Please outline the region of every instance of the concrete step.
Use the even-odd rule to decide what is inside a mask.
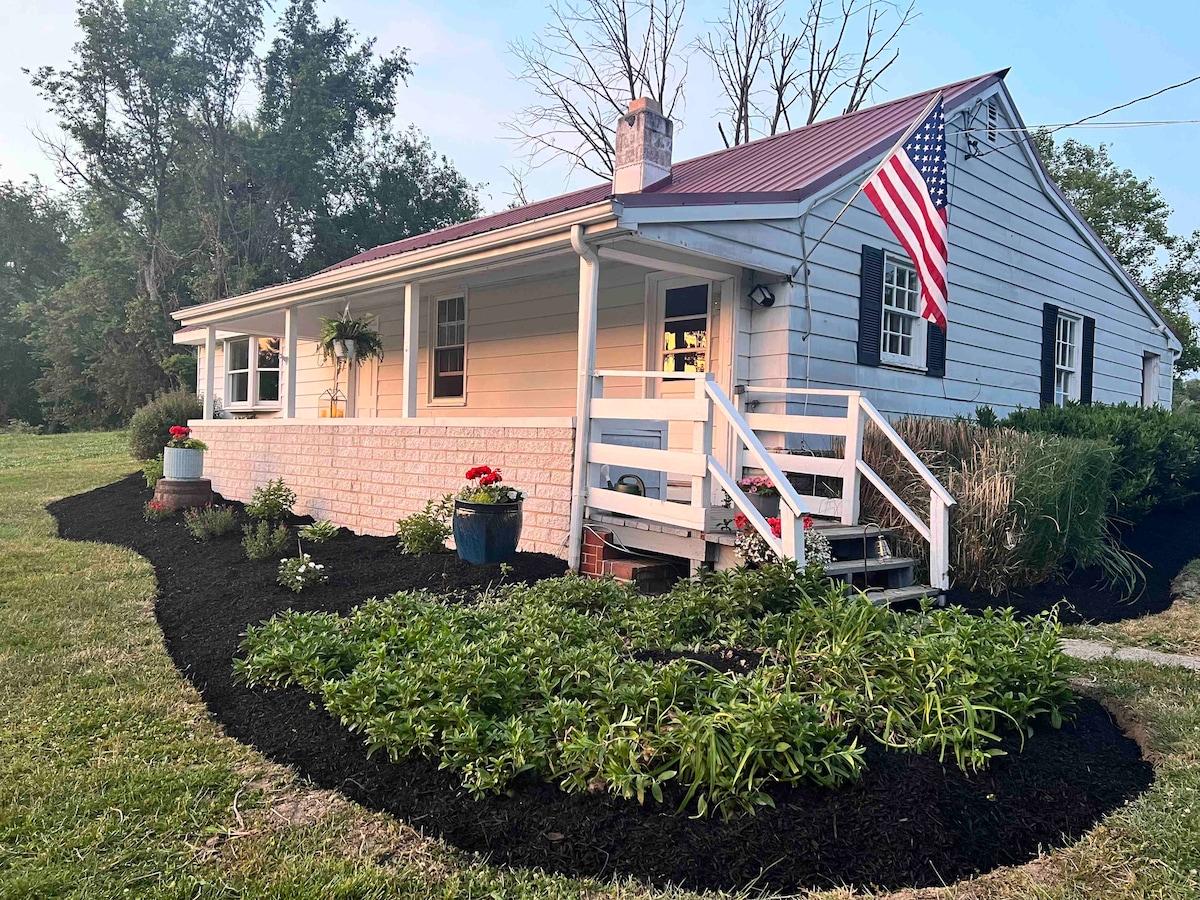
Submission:
[[[886,558],[876,558],[845,560],[838,560],[826,567],[826,572],[831,576],[841,576],[905,569],[912,569],[919,561],[913,558],[895,556]]]

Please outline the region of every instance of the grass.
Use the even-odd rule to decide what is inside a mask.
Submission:
[[[1172,584],[1175,600],[1171,607],[1161,613],[1111,624],[1066,629],[1070,636],[1106,641],[1116,646],[1136,646],[1174,653],[1200,655],[1200,560],[1194,560],[1181,571]]]
[[[146,561],[123,549],[58,541],[44,502],[103,484],[135,469],[122,434],[54,436],[0,435],[0,898],[275,898],[612,898],[665,896],[635,884],[611,885],[495,868],[426,838],[389,817],[371,814],[329,792],[315,790],[226,736],[208,720],[198,695],[170,664],[152,616],[153,573]],[[1016,869],[1002,870],[949,889],[902,894],[905,898],[1041,898],[1045,900],[1193,898],[1200,890],[1200,675],[1105,660],[1078,666],[1078,674],[1136,711],[1161,759],[1161,778],[1147,795],[1112,815],[1081,843]],[[836,891],[818,895],[825,900],[849,896]]]

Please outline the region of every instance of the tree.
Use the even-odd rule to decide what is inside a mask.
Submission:
[[[42,373],[41,356],[25,343],[27,328],[20,311],[22,306],[63,283],[70,269],[68,241],[74,229],[66,204],[51,195],[37,180],[27,184],[0,183],[0,425],[14,418],[37,423],[43,419],[34,385]]]
[[[678,44],[686,0],[555,0],[550,8],[551,20],[541,35],[511,43],[510,49],[520,65],[517,77],[531,87],[538,100],[517,113],[507,126],[524,149],[530,166],[537,166],[554,157],[564,156],[573,168],[581,168],[603,178],[611,178],[614,166],[614,124],[635,98],[648,97],[659,103],[665,115],[672,118],[682,98],[687,67]]]
[[[1125,269],[1158,308],[1183,343],[1183,353],[1176,362],[1177,375],[1200,369],[1200,348],[1193,315],[1200,292],[1200,230],[1187,237],[1171,233],[1169,222],[1172,209],[1150,178],[1141,179],[1130,170],[1121,168],[1111,159],[1108,145],[1093,146],[1069,139],[1057,144],[1050,133],[1038,132],[1031,139],[1056,183]]]
[[[796,124],[812,124],[838,99],[844,114],[859,109],[887,70],[898,60],[897,42],[902,31],[915,17],[915,4],[904,5],[886,0],[842,0],[836,5],[826,0],[811,0],[804,17],[790,31],[783,0],[728,0],[725,14],[698,43],[698,48],[710,60],[727,103],[724,110],[730,127],[717,123],[725,146],[745,143],[757,134],[775,134]]]

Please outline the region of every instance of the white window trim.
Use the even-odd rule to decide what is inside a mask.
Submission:
[[[927,337],[929,322],[920,315],[920,279],[915,267],[907,256],[885,252],[884,257],[884,276],[882,292],[880,298],[881,307],[880,322],[880,362],[883,366],[923,372],[927,371]],[[886,272],[889,262],[897,266],[901,266],[913,272],[917,286],[917,310],[913,313],[907,313],[888,306],[883,302],[887,286]],[[889,311],[908,316],[914,319],[911,347],[912,351],[910,355],[897,354],[888,352],[884,349],[885,333],[884,322]]]
[[[433,296],[429,299],[429,340],[427,388],[427,405],[433,407],[466,407],[467,400],[470,312],[470,302],[468,289],[464,289]],[[435,374],[437,342],[438,316],[438,306],[439,302],[461,298],[463,302],[463,392],[461,397],[435,397]]]
[[[703,285],[708,287],[708,299],[705,325],[708,341],[705,349],[706,371],[712,372],[714,345],[713,340],[715,283],[707,279],[688,276],[663,275],[649,275],[647,279],[653,288],[651,313],[648,324],[646,339],[646,356],[647,370],[663,372],[664,351],[661,344],[666,321],[665,310],[667,290]],[[652,383],[648,386],[649,396],[655,396],[660,379],[648,379]]]
[[[1055,327],[1054,368],[1055,375],[1054,386],[1054,405],[1064,406],[1066,401],[1078,402],[1080,397],[1082,366],[1082,338],[1083,316],[1060,309]],[[1059,333],[1063,321],[1072,323],[1073,350],[1071,366],[1064,366],[1059,363]],[[1058,388],[1059,376],[1063,371],[1070,374],[1068,392],[1060,403],[1060,393]]]
[[[1143,357],[1143,364],[1142,407],[1149,408],[1159,405],[1161,392],[1162,370],[1162,354],[1150,351],[1145,351]]]
[[[224,408],[236,411],[277,410],[282,408],[282,399],[260,401],[258,395],[259,391],[258,368],[258,341],[263,338],[270,338],[280,342],[281,364],[277,369],[267,369],[263,371],[274,371],[279,373],[279,390],[281,394],[284,389],[284,369],[282,363],[282,337],[275,335],[242,335],[225,339],[222,346],[224,366]],[[246,372],[248,377],[247,401],[234,402],[229,400],[231,375]],[[248,369],[231,370],[229,365],[231,344],[247,340]]]

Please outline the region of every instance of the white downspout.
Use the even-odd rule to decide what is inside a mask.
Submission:
[[[598,293],[599,260],[594,250],[583,241],[583,225],[576,224],[571,227],[571,245],[580,258],[576,417],[573,465],[573,489],[569,521],[568,550],[568,566],[578,572],[581,558],[583,519],[588,481],[587,451],[590,439],[591,381],[595,369]]]

